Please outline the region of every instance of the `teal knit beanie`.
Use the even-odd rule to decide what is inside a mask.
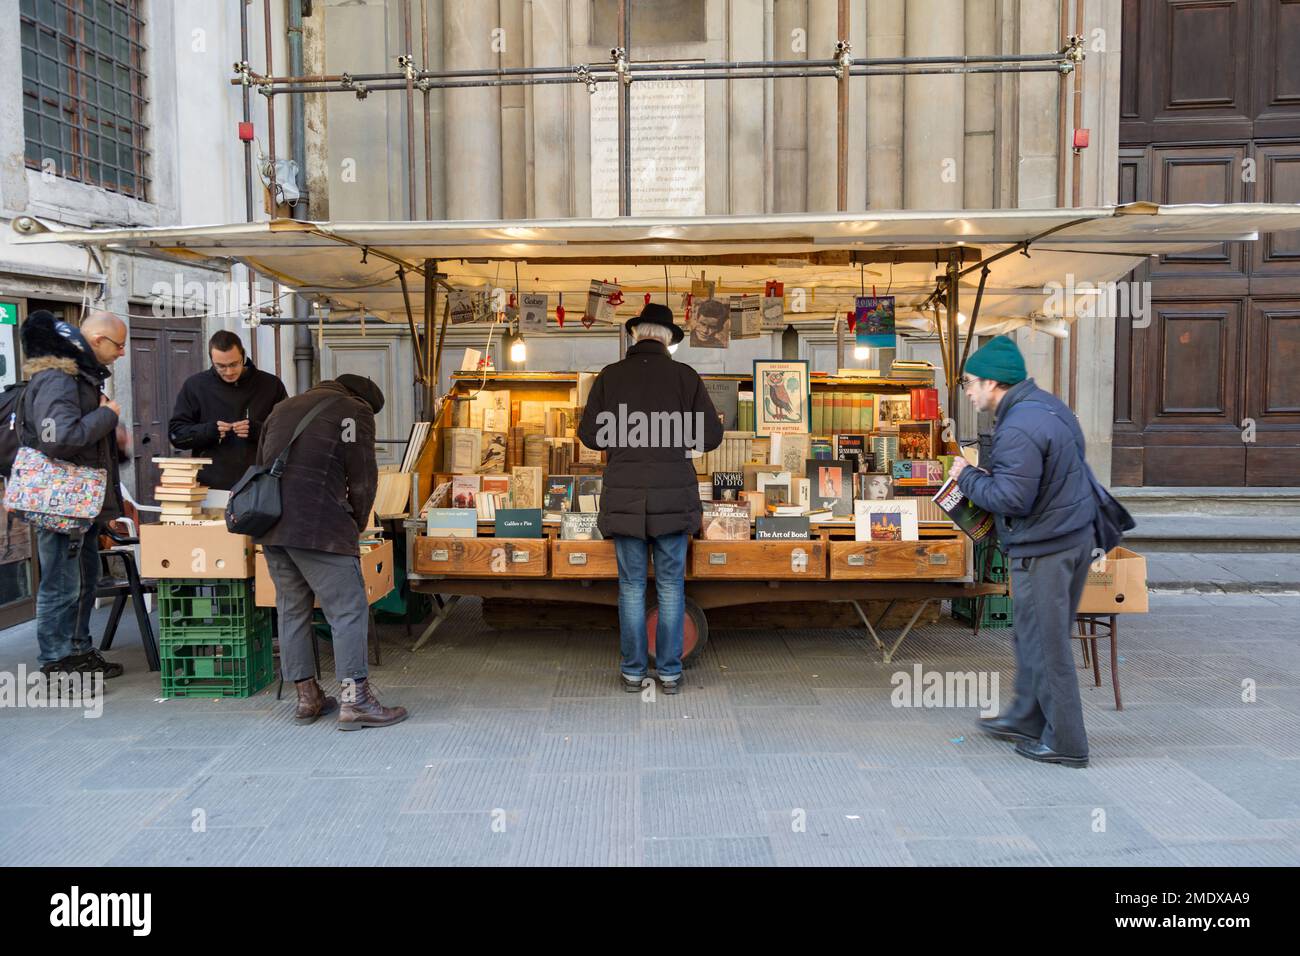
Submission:
[[[969,375],[1010,385],[1016,384],[1028,378],[1023,357],[1013,340],[1002,334],[971,354],[965,363],[964,370]]]

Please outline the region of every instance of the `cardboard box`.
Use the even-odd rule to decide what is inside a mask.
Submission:
[[[393,545],[391,541],[386,541],[361,552],[360,559],[361,570],[365,584],[368,604],[374,604],[392,591],[394,584],[393,561]],[[274,607],[276,602],[274,585],[262,549],[258,545],[255,557],[255,605],[261,607]],[[314,605],[320,607],[319,598]]]
[[[141,573],[143,577],[169,579],[238,579],[251,577],[253,573],[253,544],[250,536],[230,534],[223,522],[212,524],[144,524],[140,527]]]
[[[1146,613],[1148,609],[1148,596],[1146,578],[1146,562],[1143,556],[1122,547],[1116,547],[1107,555],[1102,570],[1090,570],[1078,611],[1082,613],[1105,614],[1130,613]]]

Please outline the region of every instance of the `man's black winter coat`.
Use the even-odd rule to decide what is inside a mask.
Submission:
[[[637,412],[647,416],[667,412],[675,417],[690,418],[692,430],[702,424],[702,435],[696,433],[696,451],[710,451],[721,445],[723,433],[718,414],[699,375],[690,366],[673,361],[665,345],[653,340],[642,340],[628,349],[625,359],[606,367],[594,382],[577,435],[587,448],[608,450],[608,461],[603,480],[598,527],[604,537],[619,535],[644,539],[682,532],[694,534],[700,529],[702,508],[694,465],[683,447],[622,447],[601,424],[620,419]]]
[[[258,369],[249,361],[239,379],[233,383],[225,382],[214,367],[187,378],[178,396],[169,426],[169,438],[174,447],[190,451],[194,456],[212,458],[212,464],[205,466],[197,473],[199,482],[214,489],[229,490],[255,461],[262,426],[274,406],[287,397],[285,386],[276,376]],[[229,432],[223,439],[219,435],[217,421],[232,422],[249,419],[249,435],[246,439]]]

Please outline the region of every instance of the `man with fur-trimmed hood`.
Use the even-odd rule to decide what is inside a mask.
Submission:
[[[116,437],[120,408],[103,393],[102,386],[111,375],[108,366],[126,352],[127,326],[111,313],[92,313],[78,329],[42,309],[30,314],[21,331],[25,359],[22,373],[29,381],[21,401],[23,426],[21,443],[54,459],[107,471],[105,501],[93,527],[80,537],[36,528],[41,577],[37,598],[37,629],[43,673],[102,672],[106,678],[123,673],[122,665],[106,661],[94,647],[88,628],[100,572],[98,537],[102,526],[122,515]]]

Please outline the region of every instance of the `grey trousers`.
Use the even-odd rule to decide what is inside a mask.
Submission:
[[[264,550],[269,572],[275,586],[282,675],[287,682],[315,677],[311,639],[311,621],[315,599],[319,599],[322,611],[331,629],[336,676],[340,683],[346,679],[358,681],[368,678],[367,642],[369,629],[369,609],[358,557],[315,550],[268,545]]]
[[[1070,637],[1092,557],[1090,545],[1031,558],[1010,558],[1016,662],[1014,701],[1003,715],[1009,724],[1024,733],[1038,738],[1054,751],[1070,756],[1088,756],[1088,746]]]

